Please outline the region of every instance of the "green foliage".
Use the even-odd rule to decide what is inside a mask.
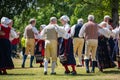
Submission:
[[[22,11],[27,9],[29,7],[33,6],[34,8],[35,4],[34,4],[36,0],[0,0],[0,9],[1,7],[0,12],[0,19],[3,15],[4,16],[11,18],[12,18],[16,15],[22,14],[21,13]]]
[[[50,17],[54,16],[58,18],[59,20],[60,16],[64,15],[68,15],[70,18],[70,24],[73,25],[77,23],[77,19],[82,18],[84,19],[84,23],[85,22],[87,21],[87,17],[90,13],[91,14],[95,15],[95,20],[98,24],[99,23],[103,20],[104,15],[110,15],[112,18],[112,11],[111,11],[113,6],[111,6],[113,1],[115,0],[34,0],[35,2],[32,6],[28,8],[23,10],[21,14],[14,17],[15,25],[14,25],[16,29],[17,29],[21,32],[23,33],[25,26],[28,25],[28,22],[30,18],[36,18],[37,22],[36,28],[37,27],[39,30],[39,26],[42,24],[48,24],[49,22]]]

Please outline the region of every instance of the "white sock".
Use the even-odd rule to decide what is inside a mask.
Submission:
[[[47,71],[48,65],[48,61],[46,60],[44,60],[44,72]]]
[[[51,67],[52,72],[53,74],[55,69],[56,63],[54,60],[52,63],[52,69]]]
[[[82,59],[83,58],[79,57],[79,64],[82,65]]]

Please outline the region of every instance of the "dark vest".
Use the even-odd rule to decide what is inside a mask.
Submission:
[[[79,32],[81,28],[83,25],[84,24],[76,24],[75,29],[74,37],[78,37]]]

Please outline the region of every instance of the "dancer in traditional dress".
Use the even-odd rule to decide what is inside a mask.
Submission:
[[[78,56],[79,64],[78,63],[77,67],[82,67],[83,66],[82,61],[82,54],[84,43],[84,39],[82,36],[81,39],[78,35],[80,30],[83,25],[83,20],[81,17],[79,20],[78,18],[78,23],[75,25],[71,27],[71,34],[73,37],[73,41],[74,53],[75,57],[77,55]]]
[[[36,47],[35,51],[36,63],[40,63],[40,67],[45,67],[43,66],[44,56],[44,50],[45,40],[43,39],[36,39]],[[46,25],[41,25],[40,28],[39,35],[43,29],[44,29]]]
[[[76,64],[76,62],[74,57],[73,46],[73,41],[71,37],[71,33],[69,32],[71,32],[70,25],[68,23],[69,21],[69,17],[67,15],[63,15],[60,19],[61,23],[62,24],[64,29],[69,35],[69,39],[65,39],[61,38],[59,40],[59,55],[65,55],[67,58],[67,62],[61,64],[64,66],[65,70],[65,74],[73,73],[72,74],[72,75],[76,75],[77,73],[75,68]],[[71,73],[68,67],[68,66],[71,66],[72,67],[72,71]]]
[[[97,53],[96,58],[97,56],[98,67],[100,71],[103,71],[103,69],[108,68],[112,68],[116,66],[114,62],[112,60],[110,56],[110,48],[108,40],[110,37],[112,33],[111,30],[108,29],[107,24],[106,22],[102,22],[101,24],[100,22],[100,27],[104,28],[100,30],[99,29],[99,34],[100,32],[98,39],[98,46]]]
[[[12,62],[11,55],[11,44],[9,39],[10,37],[10,35],[14,37],[15,38],[17,38],[17,34],[13,31],[9,25],[10,23],[11,25],[11,21],[13,20],[11,20],[6,17],[2,17],[1,19],[0,30],[0,75],[4,74],[2,75],[7,74],[6,68],[7,69],[13,69],[14,67],[13,60]]]
[[[86,73],[89,73],[90,72],[89,69],[89,56],[91,52],[92,64],[92,68],[91,73],[92,71],[94,74],[95,70],[96,58],[96,52],[98,44],[98,26],[94,21],[94,16],[93,15],[89,15],[88,18],[88,22],[84,24],[80,31],[79,36],[79,37],[83,37],[84,35],[85,39],[85,59],[84,57],[85,61],[86,69]]]
[[[52,58],[51,74],[51,75],[55,75],[56,74],[55,69],[56,64],[57,60],[57,46],[58,42],[57,44],[58,34],[60,34],[58,35],[64,38],[65,38],[66,34],[64,29],[60,28],[57,24],[57,18],[56,17],[52,17],[51,16],[50,21],[49,25],[48,25],[43,29],[41,33],[41,37],[45,36],[45,51],[44,66],[44,75],[47,75],[48,63],[49,59]]]

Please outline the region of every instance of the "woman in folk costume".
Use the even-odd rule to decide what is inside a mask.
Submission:
[[[36,50],[35,49],[36,63],[40,63],[40,67],[43,67],[43,64],[42,64],[43,63],[43,60],[41,60],[42,58],[44,59],[44,45],[45,45],[45,41],[41,39],[40,40],[36,40],[37,43],[36,43]],[[42,25],[40,26],[40,32],[39,33],[42,31],[43,28],[45,27],[46,25]],[[41,59],[39,59],[41,57]],[[41,56],[39,57],[39,56]],[[38,57],[37,56],[38,56]]]
[[[8,74],[7,73],[6,69],[13,69],[14,67],[13,60],[12,62],[11,55],[11,44],[9,39],[10,37],[10,35],[15,38],[17,37],[17,36],[14,31],[13,31],[9,25],[10,24],[12,20],[11,20],[6,17],[2,17],[1,19],[0,30],[0,75]]]
[[[65,70],[65,74],[69,74],[70,72],[70,71],[68,67],[69,66],[73,67],[72,68],[72,73],[71,71],[72,75],[75,75],[76,74],[76,70],[75,69],[76,63],[73,52],[73,46],[72,39],[70,36],[69,39],[65,39],[61,38],[59,41],[59,55],[64,54],[67,58],[67,62],[66,63],[62,63],[63,67],[64,65]],[[70,35],[70,25],[68,24],[69,18],[68,16],[64,15],[60,18],[61,23],[63,26],[66,32]]]
[[[100,32],[98,39],[98,47],[96,57],[97,57],[98,67],[101,72],[104,70],[102,69],[111,68],[112,68],[116,66],[114,62],[112,60],[110,56],[110,49],[109,42],[108,41],[110,37],[112,34],[112,32],[106,27],[107,23],[105,22],[104,22],[100,23],[101,30],[100,28],[99,30],[99,34]]]
[[[115,43],[114,52],[114,56],[118,55],[117,56],[117,58],[116,58],[118,62],[118,69],[120,69],[120,58],[119,60],[120,56],[120,27],[117,26],[116,28],[111,31],[115,34]]]

